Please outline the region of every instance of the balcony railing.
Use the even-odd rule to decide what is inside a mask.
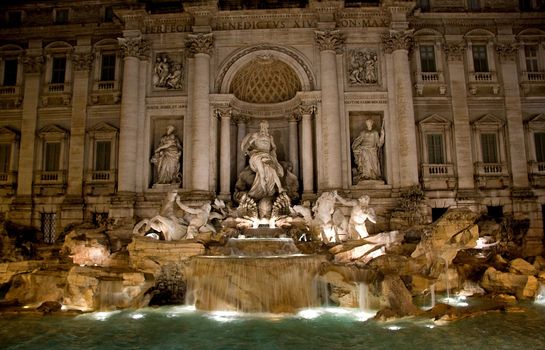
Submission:
[[[453,165],[451,164],[423,164],[422,167],[422,172],[425,178],[428,177],[450,176],[454,176]]]
[[[17,179],[17,173],[15,172],[3,172],[1,173],[0,174],[0,185],[4,185],[2,186],[8,185],[12,185],[16,183]]]
[[[65,173],[67,173],[63,170],[59,170],[61,171],[42,171],[36,172],[35,177],[35,183],[41,185],[55,185],[64,184],[65,182]]]
[[[475,174],[482,176],[507,176],[508,174],[507,163],[483,163],[479,162],[475,164]]]
[[[531,174],[545,175],[545,162],[530,161],[529,164],[529,169]]]
[[[18,95],[20,90],[21,89],[17,86],[1,86],[0,89],[0,96],[7,96]]]
[[[436,83],[441,81],[441,77],[440,72],[419,72],[418,75],[419,81],[423,83]]]
[[[98,90],[103,91],[114,90],[115,88],[115,81],[100,81],[102,82],[98,82],[97,87]]]
[[[490,83],[496,81],[494,72],[473,72],[471,73],[470,74],[470,80],[471,82],[480,83]]]
[[[86,182],[89,183],[108,183],[115,182],[116,172],[115,170],[103,170],[99,171],[91,170],[87,172],[86,178]]]
[[[545,72],[523,72],[523,81],[530,82],[545,82]]]

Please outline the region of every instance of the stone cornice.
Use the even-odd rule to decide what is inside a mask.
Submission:
[[[213,33],[208,33],[206,34],[201,33],[197,34],[189,34],[187,39],[186,46],[191,54],[195,55],[201,53],[211,55],[213,48],[214,42],[214,38]]]
[[[413,34],[414,30],[406,30],[400,31],[390,30],[389,33],[383,34],[382,38],[383,48],[386,53],[391,53],[397,50],[403,50],[410,51],[412,47],[413,43]]]
[[[315,31],[315,40],[321,52],[322,51],[331,50],[338,53],[342,53],[342,49],[344,42],[344,37],[339,30],[326,30],[322,31]]]

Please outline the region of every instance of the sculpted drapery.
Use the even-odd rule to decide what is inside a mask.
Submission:
[[[166,130],[166,134],[162,136],[159,145],[155,150],[151,162],[156,165],[157,173],[157,177],[155,183],[160,184],[168,184],[181,182],[180,165],[180,160],[182,153],[182,147],[179,139],[174,133],[176,127],[169,125]]]
[[[352,143],[352,149],[357,167],[357,171],[354,177],[354,182],[357,183],[363,180],[378,180],[382,178],[381,166],[379,156],[379,152],[384,143],[384,129],[382,128],[380,133],[372,128],[374,124],[373,119],[366,119],[366,129],[364,129]]]

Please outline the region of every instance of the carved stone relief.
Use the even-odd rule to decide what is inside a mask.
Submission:
[[[384,179],[383,168],[384,162],[383,151],[383,147],[385,139],[384,123],[381,115],[362,113],[357,113],[357,115],[352,115],[350,119],[351,143],[351,150],[353,162],[352,173],[353,184],[355,185],[365,181],[381,181]]]
[[[357,50],[350,50],[348,57],[348,81],[351,86],[361,86],[378,83],[378,60],[377,51],[370,49],[361,49]]]
[[[181,57],[173,58],[166,53],[156,54],[156,57],[153,69],[153,88],[179,89],[183,89],[184,75],[183,58]]]

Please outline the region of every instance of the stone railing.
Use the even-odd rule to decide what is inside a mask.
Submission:
[[[16,183],[17,179],[17,173],[15,172],[4,172],[0,173],[0,186],[12,185]]]
[[[87,172],[86,177],[86,182],[89,183],[106,183],[115,182],[116,178],[116,171],[114,170],[103,170],[99,171],[91,170]]]
[[[471,72],[469,78],[470,82],[477,83],[489,83],[494,82],[496,81],[496,77],[495,72]]]
[[[446,176],[454,176],[454,169],[452,164],[422,164],[422,173],[425,179],[427,177]]]
[[[65,183],[65,177],[66,171],[62,170],[57,171],[40,171],[36,172],[34,180],[35,184],[42,185],[57,185]]]
[[[117,90],[117,82],[115,81],[97,81],[99,82],[95,82],[94,90],[97,91],[110,91]]]
[[[545,82],[545,72],[523,72],[523,81],[528,82],[538,82],[542,83]]]
[[[440,72],[418,72],[417,74],[417,78],[418,82],[423,83],[437,83],[442,81],[442,73]]]
[[[481,176],[507,176],[508,174],[507,163],[488,163],[476,162],[475,165],[475,174]]]
[[[20,91],[20,87],[18,86],[1,86],[0,89],[0,97],[4,96],[8,96],[19,95]]]
[[[529,172],[532,174],[536,174],[545,175],[545,162],[530,161],[529,164]]]
[[[59,83],[55,84],[48,84],[47,87],[47,92],[50,93],[54,94],[57,93],[62,93],[69,92],[70,90],[70,84],[68,83]]]

